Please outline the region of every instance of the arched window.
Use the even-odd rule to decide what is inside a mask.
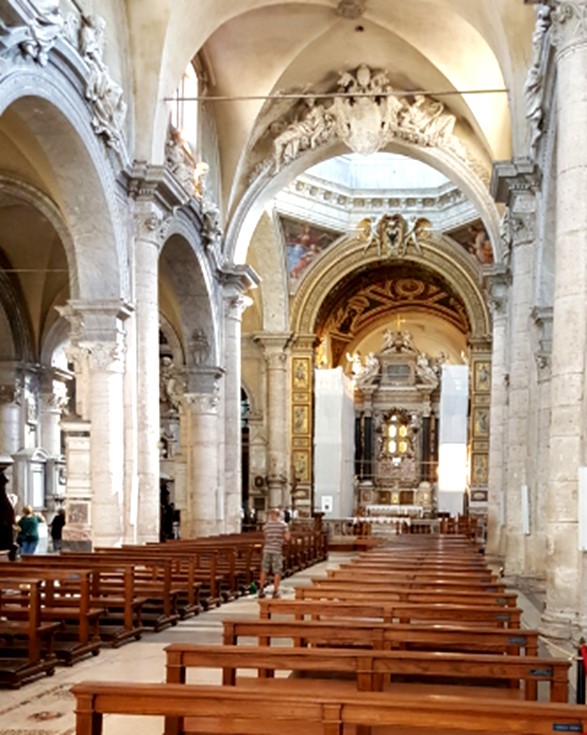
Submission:
[[[191,147],[193,156],[197,158],[198,147],[199,101],[200,85],[198,75],[193,63],[189,63],[183,75],[170,103],[171,109],[171,123],[173,127],[180,131],[182,137]]]

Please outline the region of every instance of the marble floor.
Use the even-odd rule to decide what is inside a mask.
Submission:
[[[158,682],[165,679],[165,657],[162,649],[172,642],[221,643],[223,618],[257,615],[257,596],[248,596],[181,622],[177,626],[155,634],[146,634],[141,641],[131,643],[116,650],[106,648],[96,657],[89,658],[70,668],[59,667],[54,676],[41,678],[25,685],[20,690],[0,690],[0,735],[75,735],[74,699],[68,691],[73,684],[85,680]],[[128,717],[110,716],[105,721],[105,735],[120,735],[139,732],[143,735],[162,735],[162,720],[153,717],[133,718],[131,725]],[[282,582],[282,596],[294,598],[294,586],[308,584],[310,578],[324,575],[326,568],[336,566],[349,558],[348,554],[332,553],[328,561],[297,574]],[[520,604],[524,611],[524,623],[526,627],[537,627],[539,614],[535,602],[525,595],[520,595]],[[189,681],[205,683],[217,683],[204,669]],[[561,651],[553,651],[552,655],[561,656]]]

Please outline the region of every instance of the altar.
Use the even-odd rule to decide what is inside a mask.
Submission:
[[[380,353],[370,353],[363,361],[353,363],[355,419],[355,472],[356,506],[363,515],[396,516],[419,518],[432,517],[436,508],[436,489],[438,458],[438,420],[442,366],[445,356],[441,353],[436,357],[420,351],[414,346],[410,332],[385,329]]]

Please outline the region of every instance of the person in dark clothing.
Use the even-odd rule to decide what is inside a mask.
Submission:
[[[6,487],[8,480],[2,472],[0,472],[0,550],[9,551],[9,557],[12,561],[16,555],[16,545],[14,542],[14,530],[16,519],[14,508],[8,497],[6,491]]]
[[[60,507],[50,524],[50,531],[53,547],[54,552],[61,552],[62,548],[62,534],[63,528],[66,524],[65,510]]]

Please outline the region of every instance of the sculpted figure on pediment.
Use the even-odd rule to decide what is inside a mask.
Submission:
[[[106,25],[104,19],[96,15],[83,15],[79,32],[79,52],[88,65],[89,71],[86,87],[86,99],[91,103],[93,112],[92,127],[97,135],[103,135],[108,145],[115,148],[120,146],[127,109],[123,96],[122,88],[112,79],[103,61],[104,45],[104,33]]]
[[[165,149],[166,157],[166,162],[169,169],[183,187],[192,195],[195,193],[195,169],[194,162],[179,131],[171,126],[168,136]]]
[[[31,58],[43,66],[48,63],[48,55],[63,31],[64,20],[60,10],[59,0],[29,0],[29,4],[33,12],[33,18],[26,24],[21,26],[9,27],[0,21],[0,42],[7,49],[18,47],[24,55]]]

